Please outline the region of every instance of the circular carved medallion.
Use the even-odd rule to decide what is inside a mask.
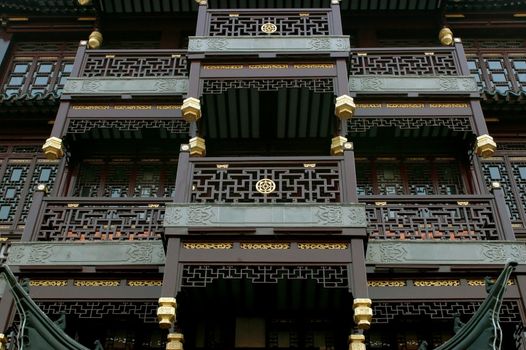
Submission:
[[[274,24],[269,22],[264,24],[261,27],[261,31],[265,32],[263,33],[271,34],[277,31],[277,26]]]
[[[274,181],[265,178],[258,181],[255,186],[257,191],[260,193],[265,194],[269,194],[273,192],[276,188]]]

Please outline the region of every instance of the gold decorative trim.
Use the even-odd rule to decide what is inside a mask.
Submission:
[[[414,286],[419,287],[451,287],[451,286],[455,287],[460,286],[460,280],[414,280],[413,282]]]
[[[270,179],[266,178],[265,178],[258,181],[255,186],[256,190],[260,193],[265,194],[269,194],[275,191],[276,187],[276,185],[274,181]]]
[[[75,208],[79,207],[79,204],[77,203],[68,203],[67,206],[69,208]]]
[[[285,250],[290,249],[290,243],[241,243],[240,245],[241,249],[258,250]]]
[[[294,63],[293,68],[298,69],[316,69],[320,68],[325,69],[330,69],[334,68],[334,64],[295,64]]]
[[[386,206],[387,204],[387,202],[385,201],[379,201],[375,202],[375,205],[378,206]]]
[[[8,241],[8,238],[6,237],[0,237],[0,242],[4,241]],[[8,227],[10,226],[8,225],[4,225]]]
[[[285,69],[289,68],[288,64],[251,64],[247,66],[250,69]]]
[[[75,280],[74,282],[74,286],[79,287],[118,287],[120,284],[120,280]]]
[[[316,163],[305,163],[303,164],[304,168],[314,168],[316,167]]]
[[[298,243],[298,247],[299,249],[308,250],[344,250],[348,248],[348,244],[346,243]]]
[[[406,281],[398,280],[371,280],[369,281],[368,282],[368,286],[371,287],[403,287],[407,286],[407,282]]]
[[[468,279],[466,283],[470,286],[476,287],[481,286],[485,286],[485,282],[484,279]],[[509,279],[507,283],[507,285],[514,285],[516,284],[514,279]]]
[[[133,287],[143,287],[158,286],[162,286],[162,280],[128,280],[127,283],[128,286]]]
[[[58,287],[67,286],[68,282],[67,280],[31,280],[29,284],[32,287]]]
[[[457,201],[457,204],[460,206],[468,206],[470,204],[469,201]]]
[[[186,249],[198,249],[209,250],[220,250],[233,249],[233,243],[222,242],[220,243],[183,243],[183,248]]]
[[[358,108],[382,108],[382,104],[366,103],[357,103],[356,106]]]
[[[412,103],[413,104],[407,103],[389,103],[385,105],[388,108],[424,108],[425,106],[424,104],[420,104]]]
[[[468,104],[464,103],[430,103],[429,106],[431,108],[468,108],[469,106]]]
[[[235,70],[242,69],[245,67],[242,65],[205,65],[202,67],[206,70]]]

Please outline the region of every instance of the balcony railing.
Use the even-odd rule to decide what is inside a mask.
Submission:
[[[336,33],[333,26],[334,22],[332,18],[333,14],[330,9],[304,9],[300,10],[282,9],[274,9],[270,11],[266,9],[231,9],[229,10],[208,10],[206,17],[206,36],[227,36],[231,37],[242,36],[291,36],[332,35]],[[269,26],[273,31],[266,30],[266,31],[261,30],[265,24],[271,24],[275,27]]]
[[[457,50],[453,47],[435,47],[431,48],[355,48],[351,49],[350,76],[365,75],[379,75],[402,76],[410,75],[415,76],[452,76],[461,75],[460,64],[460,59]]]
[[[191,159],[192,188],[191,201],[203,203],[316,203],[341,202],[341,185],[343,178],[343,158],[337,157],[309,157],[303,158],[293,157],[280,157],[278,158],[215,158]],[[258,182],[266,179],[275,186],[274,190],[267,192],[258,186]]]
[[[411,240],[430,239],[453,240],[493,240],[502,239],[501,231],[494,197],[490,195],[464,195],[462,196],[396,196],[365,196],[360,198],[360,202],[366,203],[366,210],[370,239],[404,239]]]
[[[79,72],[78,77],[151,77],[173,77],[177,76],[184,77],[188,76],[188,69],[186,57],[186,51],[182,50],[86,50]]]
[[[38,217],[35,223],[31,239],[38,241],[89,240],[145,240],[160,239],[163,230],[164,208],[169,199],[107,198],[88,198],[67,197],[63,198],[43,198]]]

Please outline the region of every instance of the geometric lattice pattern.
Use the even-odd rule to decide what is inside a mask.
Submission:
[[[468,240],[495,240],[500,238],[495,222],[494,212],[490,200],[471,200],[467,202],[460,202],[442,197],[438,200],[433,201],[415,198],[405,200],[390,196],[387,202],[376,203],[366,199],[360,199],[360,202],[367,202],[366,212],[370,234],[370,239],[445,239]]]
[[[74,119],[69,121],[67,132],[68,134],[85,133],[94,129],[109,129],[123,131],[138,131],[142,129],[164,129],[172,134],[188,134],[189,128],[188,123],[181,119],[163,120],[113,120],[103,119],[99,120],[85,119]]]
[[[276,266],[264,265],[248,266],[236,265],[232,266],[216,265],[185,265],[183,269],[182,282],[182,287],[204,287],[216,280],[221,279],[245,279],[255,283],[276,283],[280,280],[312,280],[326,288],[348,288],[349,284],[348,277],[348,270],[346,266]]]
[[[230,203],[234,202],[243,203],[270,203],[305,202],[340,202],[340,171],[338,162],[319,162],[308,164],[294,162],[265,164],[261,163],[248,164],[231,162],[226,166],[207,163],[194,162],[192,202]],[[263,179],[270,179],[276,184],[276,191],[266,194],[261,193],[256,190],[256,183]]]
[[[364,55],[360,53],[360,49],[355,49],[351,57],[350,71],[350,75],[394,75],[398,76],[411,75],[425,76],[452,75],[458,75],[460,73],[453,55],[453,51],[436,53],[432,55],[425,54],[421,51],[413,52],[405,52],[394,54],[391,52],[368,52]]]
[[[482,303],[481,301],[442,301],[438,302],[375,302],[372,306],[373,308],[374,322],[381,324],[389,323],[397,317],[410,316],[427,316],[433,319],[453,319],[458,314],[465,316],[470,316],[474,314]],[[517,301],[504,301],[500,313],[500,321],[504,323],[512,323],[521,322],[520,306]]]
[[[330,27],[328,13],[310,13],[307,15],[303,15],[297,12],[273,14],[270,17],[268,13],[262,14],[255,12],[241,12],[233,16],[228,13],[209,12],[209,26],[207,35],[214,36],[266,36],[270,35],[287,36],[292,35],[296,36],[311,35],[330,35]],[[276,31],[272,33],[266,33],[261,30],[262,25],[272,22],[276,27]]]
[[[156,313],[157,307],[157,302],[147,301],[135,301],[131,302],[125,301],[53,301],[38,301],[37,304],[42,310],[47,315],[53,319],[58,318],[63,312],[67,315],[73,315],[77,318],[84,319],[101,319],[107,316],[121,315],[126,316],[132,315],[138,318],[145,323],[157,323]]]
[[[280,89],[301,88],[307,88],[314,92],[333,92],[333,78],[305,79],[269,79],[247,80],[228,80],[224,79],[220,80],[215,80],[207,79],[202,81],[202,94],[219,94],[225,92],[229,89],[254,89],[258,91],[276,91]]]
[[[451,116],[445,117],[433,117],[431,118],[407,117],[400,116],[395,118],[386,117],[378,118],[352,118],[348,123],[349,132],[365,132],[370,129],[380,127],[406,129],[416,129],[426,127],[436,127],[443,126],[455,131],[463,131],[468,132],[472,130],[471,124],[468,117],[455,117]]]
[[[128,51],[114,55],[109,55],[101,53],[94,53],[87,51],[87,56],[84,62],[79,77],[163,77],[186,76],[188,75],[186,56],[179,51],[161,52],[156,53],[150,52],[146,54],[132,52]]]
[[[149,239],[159,239],[164,229],[163,225],[164,213],[164,202],[155,201],[153,205],[151,200],[138,200],[114,201],[110,199],[79,201],[74,204],[60,200],[47,200],[38,232],[37,240],[51,241],[56,240],[126,240]]]

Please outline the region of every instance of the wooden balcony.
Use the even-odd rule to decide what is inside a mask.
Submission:
[[[195,37],[189,37],[188,53],[198,57],[225,55],[246,54],[257,55],[261,57],[273,57],[277,55],[304,54],[326,54],[332,57],[347,57],[350,48],[349,37],[342,35],[339,6],[332,6],[331,8],[323,9],[298,8],[294,9],[229,9],[225,10],[209,9],[199,12],[198,29]]]
[[[64,87],[64,95],[69,97],[96,96],[165,96],[182,95],[186,93],[188,82],[188,70],[185,50],[86,50],[85,42],[81,42],[76,58],[74,71]]]
[[[398,94],[404,94],[410,97],[416,97],[420,95],[466,95],[470,97],[478,97],[478,90],[476,82],[469,74],[462,44],[459,40],[453,47],[407,48],[352,48],[351,53],[349,88],[353,95]]]

